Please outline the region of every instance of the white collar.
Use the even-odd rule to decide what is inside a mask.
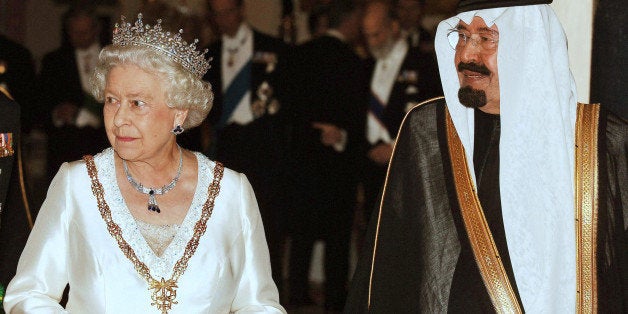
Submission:
[[[222,35],[223,46],[227,48],[238,48],[244,45],[252,36],[252,29],[245,23],[241,23],[234,37],[230,37],[225,34]]]
[[[404,58],[407,52],[408,48],[408,43],[401,36],[394,43],[392,48],[384,58],[376,60],[379,62],[392,63],[398,62]]]
[[[89,46],[89,47],[82,49],[75,49],[76,54],[80,56],[88,54],[93,55],[97,55],[99,52],[101,47],[100,46],[98,42],[94,42],[94,43]]]
[[[336,29],[328,29],[325,34],[331,37],[337,38],[338,39],[343,42],[346,42],[346,38],[341,32]]]

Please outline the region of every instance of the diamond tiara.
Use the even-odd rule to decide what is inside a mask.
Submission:
[[[189,71],[197,77],[201,79],[210,67],[210,60],[206,60],[204,56],[207,50],[201,52],[196,50],[197,38],[192,44],[188,44],[181,36],[184,30],[180,29],[175,35],[168,32],[163,32],[161,25],[162,19],[157,20],[157,24],[152,27],[148,24],[144,25],[142,18],[142,14],[140,13],[136,22],[132,25],[126,21],[125,17],[121,15],[121,22],[115,24],[112,41],[113,45],[126,46],[130,45],[145,46],[155,49],[159,53],[166,55]]]

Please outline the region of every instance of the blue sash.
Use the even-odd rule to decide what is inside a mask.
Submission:
[[[372,112],[375,117],[383,124],[383,112],[385,108],[385,106],[374,93],[371,92],[370,98],[369,101],[369,111]]]
[[[251,78],[252,61],[250,59],[242,68],[230,84],[224,94],[223,109],[220,119],[216,127],[220,129],[224,127],[240,102],[250,88]]]

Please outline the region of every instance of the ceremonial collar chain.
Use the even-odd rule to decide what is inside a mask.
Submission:
[[[138,258],[130,244],[126,241],[122,235],[122,230],[120,226],[114,222],[109,206],[105,200],[104,189],[98,178],[98,173],[95,165],[93,156],[84,156],[87,166],[87,170],[91,180],[92,193],[96,197],[100,214],[103,219],[106,223],[107,229],[112,237],[117,241],[119,247],[123,253],[133,264],[136,271],[146,280],[151,291],[151,306],[155,306],[162,314],[167,314],[174,304],[178,304],[177,298],[178,279],[183,275],[187,268],[189,259],[194,255],[199,244],[201,238],[207,230],[207,224],[208,220],[212,215],[216,198],[220,191],[220,183],[224,173],[224,166],[217,161],[213,173],[213,180],[208,188],[206,201],[203,205],[200,217],[194,226],[194,232],[187,244],[181,257],[174,266],[171,278],[166,280],[165,278],[157,279],[152,276],[147,265]]]
[[[130,173],[129,173],[127,164],[125,160],[122,160],[123,164],[124,171],[127,179],[132,186],[138,191],[144,194],[148,194],[148,205],[147,207],[149,211],[154,211],[160,214],[160,209],[157,203],[155,196],[158,195],[162,195],[171,190],[175,187],[180,177],[182,170],[182,153],[181,148],[182,147],[178,146],[179,154],[179,164],[176,176],[173,179],[169,184],[165,185],[160,188],[156,188],[146,187],[134,180]]]

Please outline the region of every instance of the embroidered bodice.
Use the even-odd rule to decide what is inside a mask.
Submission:
[[[114,150],[110,148],[94,158],[98,171],[98,177],[105,191],[105,199],[110,208],[113,221],[119,225],[122,230],[122,235],[132,248],[139,259],[149,267],[151,275],[157,278],[167,278],[171,276],[174,265],[184,253],[187,242],[192,238],[194,231],[194,226],[200,217],[203,205],[207,197],[206,193],[212,178],[204,174],[212,173],[213,167],[206,158],[199,158],[199,153],[195,153],[198,161],[198,172],[197,185],[191,205],[183,221],[172,239],[170,244],[165,247],[161,255],[155,253],[142,234],[136,220],[132,215],[125,202],[117,183],[114,167],[104,166],[114,164]]]
[[[136,222],[141,233],[144,238],[149,246],[157,256],[161,256],[170,243],[171,243],[179,229],[180,225],[176,224],[170,224],[162,225],[152,224],[136,219]]]

